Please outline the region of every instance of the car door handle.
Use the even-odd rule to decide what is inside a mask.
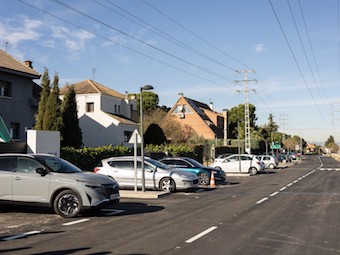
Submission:
[[[13,179],[16,180],[21,180],[21,177],[17,176]]]

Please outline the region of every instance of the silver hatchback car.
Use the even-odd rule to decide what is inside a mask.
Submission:
[[[165,164],[147,157],[146,156],[144,161],[145,177],[145,188],[162,190],[166,192],[174,192],[178,190],[197,188],[198,184],[198,178],[196,174],[186,171],[170,167]],[[136,177],[135,179],[134,156],[124,156],[122,157],[113,157],[102,160],[94,170],[94,172],[100,174],[112,177],[117,181],[120,187],[129,188],[134,188]],[[142,181],[141,158],[137,157],[137,186],[142,187]]]
[[[74,217],[80,213],[84,208],[96,208],[107,203],[118,203],[120,199],[118,183],[111,178],[88,172],[84,172],[69,162],[60,158],[50,155],[46,155],[34,154],[30,155],[26,154],[0,154],[0,203],[12,203],[35,204],[53,207],[55,212],[63,217]]]

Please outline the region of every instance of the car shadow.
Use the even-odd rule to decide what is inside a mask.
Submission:
[[[82,213],[83,218],[84,217],[110,217],[114,216],[116,217],[130,215],[141,214],[157,212],[164,209],[164,207],[162,206],[157,206],[149,205],[144,203],[132,202],[120,202],[120,203],[102,208],[99,210],[87,210]]]

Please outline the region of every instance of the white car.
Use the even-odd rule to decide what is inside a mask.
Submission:
[[[260,156],[256,156],[265,164],[265,168],[273,169],[277,167],[278,166],[278,162],[277,158],[271,155],[258,155]]]
[[[265,169],[265,165],[264,164],[256,155],[246,154],[234,154],[227,157],[221,161],[214,162],[209,166],[224,170],[227,173],[248,173],[251,175],[255,175]]]
[[[175,168],[173,168],[163,163],[153,159],[146,157],[144,159],[145,181],[145,187],[151,189],[156,189],[168,192],[174,192],[177,190],[193,189],[198,187],[199,180],[197,175],[193,173]],[[98,166],[94,168],[94,173],[105,175],[113,178],[117,181],[121,188],[133,188],[135,185],[135,181],[134,156],[123,156],[121,157],[113,157],[105,159],[102,159]],[[142,181],[141,158],[137,156],[137,186],[142,187]]]

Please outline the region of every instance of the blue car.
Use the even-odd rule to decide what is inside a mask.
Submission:
[[[225,182],[226,180],[226,175],[224,171],[222,170],[206,166],[203,165],[197,161],[191,158],[185,157],[173,157],[169,158],[164,158],[158,161],[175,168],[180,168],[180,169],[189,171],[194,173],[198,176],[200,185],[208,185],[210,184],[211,176],[211,172],[214,172],[214,177],[216,182]]]

